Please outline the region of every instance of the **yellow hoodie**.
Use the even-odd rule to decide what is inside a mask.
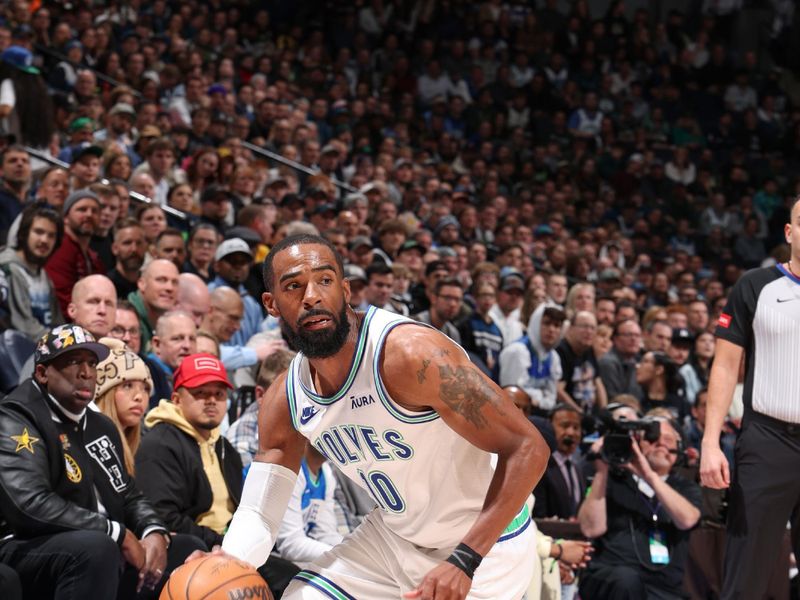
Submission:
[[[227,526],[231,519],[235,508],[228,492],[220,464],[214,448],[220,437],[220,432],[219,428],[212,429],[209,437],[206,441],[200,434],[184,417],[178,405],[166,400],[161,400],[158,406],[152,410],[146,415],[145,424],[149,429],[160,423],[166,423],[174,426],[189,435],[197,441],[199,448],[204,471],[211,487],[212,495],[212,505],[208,511],[198,516],[196,521],[198,525],[210,528],[220,534],[224,534]]]

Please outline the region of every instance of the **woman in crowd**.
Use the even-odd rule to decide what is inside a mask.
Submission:
[[[695,338],[693,350],[687,363],[680,368],[679,372],[685,382],[686,396],[686,400],[692,405],[694,405],[697,393],[708,385],[708,380],[715,351],[715,338],[713,334],[709,332],[703,332]]]
[[[643,393],[641,404],[643,412],[659,407],[667,408],[672,412],[674,417],[682,423],[688,413],[683,380],[678,372],[678,365],[663,352],[647,352],[642,358],[637,366],[636,377],[637,383],[642,387]]]
[[[99,409],[115,423],[121,437],[124,463],[128,474],[134,476],[134,457],[140,443],[142,418],[147,408],[153,384],[149,370],[140,357],[127,348],[121,340],[110,338],[104,338],[100,341],[111,349],[109,356],[97,366],[97,385],[95,393],[95,401]]]
[[[195,201],[199,203],[200,198],[204,189],[209,185],[216,183],[218,180],[219,162],[219,157],[216,149],[211,147],[203,147],[195,152],[191,158],[187,170],[187,178],[195,196]]]
[[[69,179],[68,172],[64,169],[60,167],[51,167],[43,172],[36,193],[36,201],[43,201],[60,212],[69,192]]]
[[[137,209],[136,216],[144,231],[148,244],[154,244],[157,237],[168,226],[165,212],[160,206],[151,204],[144,204]]]
[[[193,273],[199,276],[207,283],[211,281],[214,277],[212,265],[217,247],[219,243],[219,235],[213,225],[201,223],[194,227],[189,235],[187,246],[188,254],[188,259],[184,265],[183,272]]]
[[[104,176],[108,179],[118,179],[124,181],[128,181],[132,173],[132,165],[130,157],[121,151],[107,153],[103,162],[103,170]]]
[[[168,192],[167,197],[167,205],[176,209],[190,216],[189,220],[181,219],[171,214],[167,214],[168,225],[187,233],[196,220],[193,217],[199,214],[200,210],[195,202],[192,189],[187,183],[173,185]]]

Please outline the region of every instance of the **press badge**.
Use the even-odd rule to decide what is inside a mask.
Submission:
[[[666,545],[666,541],[664,533],[658,530],[653,530],[649,538],[650,555],[652,564],[665,565],[669,564],[670,560],[668,547]]]

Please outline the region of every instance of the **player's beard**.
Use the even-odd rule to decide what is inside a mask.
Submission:
[[[290,348],[295,351],[300,352],[307,358],[325,358],[333,355],[342,348],[350,333],[350,323],[347,317],[347,304],[343,303],[342,309],[337,317],[330,312],[318,309],[309,311],[301,316],[296,325],[297,329],[293,329],[284,319],[280,320],[281,331]],[[323,315],[332,319],[336,326],[332,329],[317,331],[307,330],[300,325],[300,321],[314,315]]]

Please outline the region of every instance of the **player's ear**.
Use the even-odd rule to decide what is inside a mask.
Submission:
[[[351,297],[350,281],[347,279],[342,279],[342,286],[344,298],[346,303],[349,304]]]
[[[267,310],[270,315],[276,318],[280,318],[280,312],[276,304],[274,295],[270,292],[264,292],[262,295],[262,302],[264,306]]]

